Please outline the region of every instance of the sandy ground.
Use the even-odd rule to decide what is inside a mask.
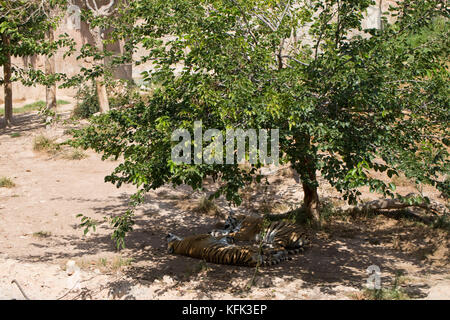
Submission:
[[[174,188],[167,186],[148,193],[145,204],[136,211],[136,227],[126,238],[127,249],[118,252],[110,237],[111,229],[108,223],[101,223],[96,231],[84,235],[77,214],[81,213],[100,221],[106,216],[113,216],[126,211],[128,198],[136,190],[128,185],[119,189],[103,180],[120,162],[102,161],[100,156],[90,151],[85,151],[87,158],[80,160],[69,160],[59,155],[33,152],[33,138],[41,134],[62,141],[69,136],[63,134],[72,125],[62,123],[46,128],[35,112],[15,117],[18,125],[0,132],[0,176],[10,177],[17,186],[10,188],[0,188],[0,299],[24,299],[17,286],[10,281],[16,279],[30,299],[359,299],[367,281],[369,265],[378,265],[381,271],[381,284],[384,289],[392,288],[396,275],[400,289],[414,299],[450,299],[449,235],[445,231],[430,228],[410,220],[395,219],[391,216],[349,218],[337,218],[328,223],[317,233],[312,245],[306,252],[278,265],[259,270],[255,275],[255,269],[211,264],[185,257],[166,254],[165,236],[169,231],[183,236],[210,231],[219,220],[217,216],[200,214],[192,210],[202,195],[185,186]],[[248,190],[242,211],[255,212],[263,210],[263,206],[282,211],[299,204],[302,198],[302,190],[292,174],[281,171],[270,177],[270,187]],[[323,198],[340,205],[339,195],[323,182],[320,192]],[[424,193],[442,202],[433,190],[425,188]],[[376,199],[377,195],[364,193],[363,199]],[[224,213],[225,204],[221,199],[217,206]],[[413,190],[406,184],[403,188],[405,195]],[[68,117],[68,105],[63,113],[63,119]],[[251,287],[247,286],[253,277],[255,281]]]

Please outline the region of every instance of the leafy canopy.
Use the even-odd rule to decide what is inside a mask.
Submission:
[[[62,17],[67,4],[67,0],[48,0],[44,1],[30,0],[0,0],[0,36],[0,65],[3,65],[7,60],[9,56],[18,57],[23,57],[35,55],[39,55],[52,56],[58,48],[67,46],[69,49],[68,54],[73,49],[74,43],[66,34],[61,35],[56,41],[48,41],[46,38],[46,32],[51,28],[56,28]],[[46,85],[50,84],[58,80],[64,78],[62,74],[46,75],[40,70],[21,68],[14,64],[12,81],[20,80],[25,85],[33,85],[37,82]],[[7,44],[3,39],[8,39]],[[4,80],[0,79],[0,85]]]
[[[135,184],[139,190],[134,200],[138,201],[144,192],[167,183],[184,184],[201,189],[203,179],[209,175],[222,180],[222,186],[215,196],[224,194],[229,201],[240,204],[239,189],[252,180],[261,164],[256,164],[250,172],[242,170],[238,165],[212,164],[189,164],[175,165],[171,160],[171,133],[180,127],[192,130],[194,121],[202,121],[203,127],[222,130],[225,137],[226,128],[259,129],[276,128],[280,130],[280,158],[283,163],[289,162],[299,174],[303,184],[317,188],[316,169],[350,202],[355,202],[359,194],[358,188],[364,186],[388,196],[395,196],[395,183],[387,183],[375,177],[374,172],[386,172],[389,178],[402,172],[420,184],[428,184],[443,189],[442,175],[449,171],[448,152],[449,97],[448,78],[448,12],[441,1],[402,1],[385,14],[382,29],[363,30],[362,23],[366,10],[374,1],[349,0],[278,1],[268,0],[228,0],[206,1],[197,0],[149,1],[132,1],[118,10],[122,14],[110,23],[114,28],[113,37],[126,40],[126,47],[130,53],[139,46],[147,50],[134,64],[151,61],[154,68],[143,73],[144,81],[154,89],[151,97],[135,99],[127,106],[93,118],[90,126],[77,133],[77,144],[95,149],[106,158],[123,156],[123,161],[106,179],[119,187],[124,183]],[[116,239],[131,229],[133,211],[128,211],[116,225]],[[446,25],[439,33],[428,32],[437,23]]]

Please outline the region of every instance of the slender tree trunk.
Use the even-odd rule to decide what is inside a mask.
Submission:
[[[317,186],[304,181],[302,181],[302,184],[304,192],[304,208],[306,212],[309,217],[315,224],[320,225],[320,205],[319,198],[317,190]],[[317,183],[316,176],[315,172],[310,174],[311,176],[309,180]]]
[[[99,77],[95,80],[98,98],[100,111],[102,113],[103,113],[110,111],[108,98],[105,84],[104,83],[104,77],[102,76],[100,77]]]
[[[5,122],[6,126],[10,127],[12,125],[13,109],[12,85],[11,78],[11,55],[8,48],[6,54],[6,60],[3,65],[4,75],[4,85],[5,107]],[[2,41],[5,47],[9,48],[10,44],[10,39],[8,35],[2,34]]]
[[[95,80],[98,98],[100,111],[102,113],[108,112],[110,110],[108,97],[107,95],[106,86],[104,80],[104,76],[101,76],[95,79]],[[104,52],[103,39],[102,41],[101,31],[99,27],[95,27],[94,33],[96,38],[96,44],[97,48],[100,52]]]
[[[48,110],[52,110],[56,113],[57,108],[56,87],[56,83],[46,87],[46,109]],[[52,75],[55,73],[55,55],[50,56],[52,57],[46,56],[45,63],[45,72],[47,76]],[[48,31],[47,32],[47,39],[50,43],[54,41],[54,32],[53,28],[50,27]]]
[[[320,203],[318,193],[318,183],[316,173],[316,168],[315,149],[311,142],[311,137],[307,134],[299,134],[295,136],[294,147],[291,152],[293,152],[292,157],[297,159],[293,166],[299,175],[302,185],[304,193],[304,201],[303,208],[311,221],[315,226],[320,226]]]

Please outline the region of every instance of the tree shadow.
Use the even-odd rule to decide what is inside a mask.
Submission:
[[[25,113],[21,114],[17,114],[13,116],[13,124],[10,128],[5,126],[5,119],[3,118],[0,119],[0,136],[5,135],[11,135],[9,134],[28,132],[43,128],[46,126],[42,119],[38,113]]]
[[[405,263],[425,274],[442,272],[441,269],[433,267],[423,259],[421,251],[427,247],[424,237],[415,229],[409,230],[405,227],[396,224],[379,229],[371,227],[370,223],[349,222],[335,221],[328,227],[317,232],[310,247],[302,254],[294,255],[290,261],[286,261],[274,266],[260,268],[257,273],[257,279],[272,279],[276,277],[291,280],[302,280],[301,288],[313,289],[317,287],[322,293],[335,294],[337,286],[345,286],[363,289],[369,275],[366,270],[370,265],[376,265],[382,270],[382,284],[392,284],[396,274],[401,268],[398,263]],[[136,212],[134,229],[126,237],[127,248],[120,253],[134,262],[122,271],[126,276],[140,283],[149,283],[168,275],[180,283],[185,283],[195,279],[200,279],[193,289],[199,292],[233,290],[237,292],[244,290],[241,286],[236,285],[236,278],[247,283],[255,275],[255,269],[251,268],[213,264],[189,257],[167,254],[166,233],[174,233],[182,237],[194,234],[208,233],[218,221],[216,218],[186,210],[180,210],[177,206],[179,199],[192,196],[192,190],[184,185],[175,189],[166,186],[148,194],[144,203]],[[92,234],[88,237],[66,236],[58,238],[59,244],[55,242],[55,250],[47,252],[39,256],[22,257],[27,260],[51,261],[57,259],[69,259],[109,252],[117,252],[110,235],[111,228],[107,223],[99,226],[106,234]],[[73,203],[92,202],[91,211],[101,216],[113,216],[123,213],[128,207],[129,194],[124,193],[118,197],[111,197],[111,204],[107,206],[97,204],[105,201],[97,199],[69,198]],[[395,237],[409,237],[411,249],[406,252],[394,248],[391,243]],[[129,288],[120,291],[118,295],[124,296],[129,292]],[[63,250],[65,245],[73,246],[73,250]],[[116,285],[123,289],[124,283]],[[111,290],[116,290],[111,283]],[[269,288],[277,285],[269,284]]]

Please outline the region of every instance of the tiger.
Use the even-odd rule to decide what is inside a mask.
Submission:
[[[271,222],[268,226],[264,227],[264,218],[245,215],[238,215],[230,214],[226,220],[223,229],[214,229],[209,233],[215,237],[230,237],[237,241],[242,241],[262,243],[264,248],[281,248],[285,250],[290,254],[302,252],[306,246],[310,244],[310,238],[302,226],[291,222],[281,221],[277,221]]]
[[[262,249],[255,246],[243,245],[235,245],[233,239],[227,236],[221,237],[216,237],[209,234],[200,234],[182,238],[171,233],[166,236],[168,244],[168,252],[170,253],[183,255],[213,263],[251,267],[262,266],[268,266],[276,264],[288,258],[284,250]]]

